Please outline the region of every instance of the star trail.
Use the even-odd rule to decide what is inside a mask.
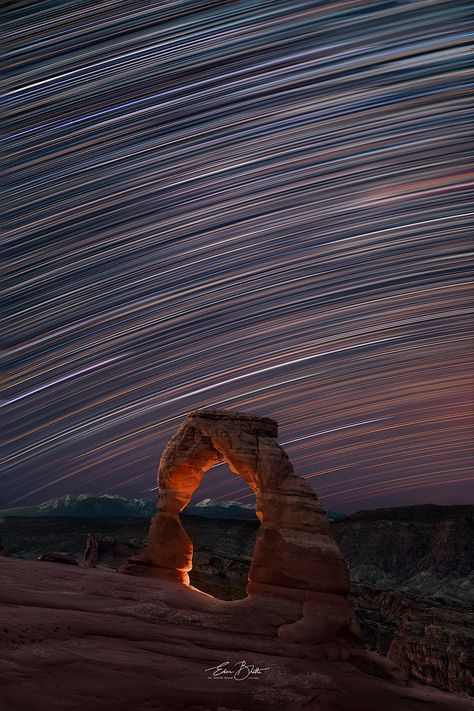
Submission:
[[[280,437],[298,473],[310,480],[325,505],[345,511],[413,503],[466,503],[473,500],[472,341],[472,73],[468,64],[472,33],[468,3],[437,0],[301,2],[167,0],[156,2],[62,0],[6,3],[2,14],[8,66],[4,97],[5,215],[7,226],[3,242],[3,453],[1,506],[16,506],[81,492],[153,497],[160,451],[187,412],[202,407],[230,408],[273,417],[280,423]],[[251,491],[222,465],[209,471],[196,496],[251,502]]]

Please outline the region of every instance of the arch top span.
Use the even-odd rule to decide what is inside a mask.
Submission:
[[[179,513],[189,502],[194,492],[200,484],[207,470],[219,462],[226,462],[232,472],[243,479],[254,492],[257,498],[257,515],[261,520],[263,515],[260,505],[260,496],[263,491],[276,487],[285,476],[294,472],[287,456],[277,443],[278,423],[269,418],[231,411],[219,410],[197,410],[188,414],[185,420],[164,450],[160,463],[157,482],[160,494],[157,510],[169,513]]]
[[[268,436],[276,438],[278,435],[278,423],[271,418],[229,410],[205,409],[193,411],[187,414],[187,420],[198,425],[203,421],[226,423],[239,423],[242,427],[247,428],[252,431],[259,432]]]

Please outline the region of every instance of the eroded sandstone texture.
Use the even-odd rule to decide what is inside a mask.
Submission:
[[[257,515],[261,522],[249,575],[247,590],[250,600],[273,597],[276,611],[284,612],[277,636],[287,643],[332,644],[331,654],[340,654],[342,648],[360,646],[360,631],[347,598],[349,591],[349,575],[317,496],[307,482],[295,474],[287,455],[277,442],[278,426],[274,420],[236,412],[212,411],[192,411],[166,447],[161,459],[158,475],[159,496],[158,511],[151,524],[146,555],[133,558],[122,571],[131,574],[153,575],[189,585],[188,573],[192,566],[193,544],[182,527],[179,514],[188,503],[209,468],[223,461],[249,485],[256,495]]]
[[[179,583],[157,578],[137,580],[109,571],[0,556],[0,711],[153,711],[316,711],[472,711],[471,701],[417,684],[389,680],[359,671],[349,659],[329,660],[318,645],[290,644],[276,638],[275,631],[279,622],[273,599],[262,596],[226,603]],[[239,680],[232,673],[243,664],[266,669],[263,673]],[[231,669],[229,678],[214,677],[212,672],[223,663]]]

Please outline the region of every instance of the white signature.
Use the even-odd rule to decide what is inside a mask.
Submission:
[[[225,661],[216,666],[205,669],[206,672],[213,672],[209,678],[227,678],[242,681],[248,678],[256,678],[264,672],[269,670],[271,667],[260,667],[256,665],[249,664],[244,660],[239,662],[235,662],[233,668],[229,668],[231,661]]]

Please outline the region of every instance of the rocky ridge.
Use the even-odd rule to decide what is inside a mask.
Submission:
[[[379,588],[415,594],[423,598],[446,603],[471,603],[474,598],[474,506],[449,506],[423,505],[359,512],[333,525],[334,535],[350,568],[351,580],[370,584]]]

